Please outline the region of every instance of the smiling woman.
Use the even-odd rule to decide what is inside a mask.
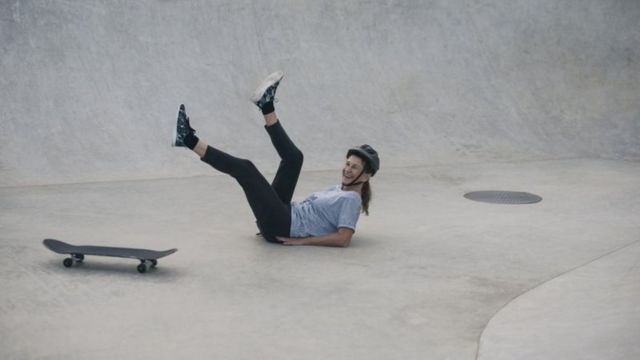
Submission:
[[[368,216],[368,209],[372,194],[369,181],[370,177],[374,176],[379,168],[380,161],[377,152],[370,146],[366,144],[350,149],[347,154],[347,161],[343,173],[342,189],[344,190],[353,186],[362,185],[359,191],[361,195],[363,212]]]
[[[377,152],[370,146],[365,144],[348,150],[346,163],[342,171],[342,183],[320,192],[313,193],[301,202],[291,202],[303,163],[303,155],[287,135],[275,112],[274,101],[276,90],[283,77],[283,73],[279,71],[269,75],[257,89],[251,99],[262,112],[266,123],[265,128],[281,160],[273,182],[269,184],[251,161],[234,157],[207,144],[195,136],[195,131],[191,126],[184,105],[181,105],[173,138],[173,145],[191,149],[204,161],[216,169],[235,178],[243,189],[261,232],[266,241],[288,245],[348,246],[355,231],[360,212],[368,213],[371,196],[370,179],[379,170],[380,162]]]

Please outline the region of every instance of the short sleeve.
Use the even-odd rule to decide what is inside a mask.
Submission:
[[[355,231],[357,222],[360,214],[361,208],[361,198],[357,193],[353,193],[343,199],[342,205],[340,211],[338,222],[338,228],[342,227],[351,229]]]

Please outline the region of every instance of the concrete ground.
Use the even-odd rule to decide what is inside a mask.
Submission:
[[[640,78],[640,3],[635,0],[528,1],[524,0],[343,1],[333,0],[102,1],[62,2],[13,0],[0,2],[0,359],[214,358],[223,359],[640,359]],[[242,192],[231,178],[216,173],[186,150],[168,147],[178,105],[184,102],[199,135],[209,143],[254,162],[270,178],[278,164],[256,108],[246,100],[259,80],[276,68],[286,71],[276,106],[286,129],[306,155],[295,199],[337,183],[347,147],[368,142],[380,152],[382,167],[372,181],[374,193],[370,216],[361,216],[351,245],[346,249],[274,246],[256,237],[255,223]],[[41,245],[45,237],[80,244],[179,250],[146,274],[138,274],[133,260],[90,257],[80,267],[64,268],[61,257]],[[477,190],[525,191],[542,196],[542,202],[529,205],[499,205],[469,201],[462,195]]]
[[[637,336],[640,332],[640,228],[638,224],[640,164],[614,161],[567,160],[518,163],[490,163],[462,166],[390,168],[376,176],[371,216],[361,218],[355,238],[348,249],[276,246],[255,238],[255,225],[236,183],[225,176],[140,181],[1,188],[1,221],[1,338],[0,357],[7,359],[44,358],[132,358],[327,359],[637,359],[640,355]],[[42,237],[60,238],[76,244],[103,244],[161,249],[179,247],[179,252],[161,261],[157,270],[143,275],[136,273],[134,260],[89,258],[79,268],[63,268],[62,257],[41,246]],[[462,195],[476,189],[526,190],[543,196],[543,202],[532,205],[500,205],[472,202]],[[297,194],[302,194],[335,182],[337,171],[304,172]]]

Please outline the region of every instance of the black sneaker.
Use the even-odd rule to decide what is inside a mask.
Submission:
[[[276,71],[268,76],[260,85],[255,91],[251,99],[252,102],[262,110],[264,104],[274,101],[277,88],[284,75],[282,71]]]
[[[185,147],[184,140],[185,136],[189,134],[195,134],[195,129],[191,128],[189,122],[189,118],[186,113],[185,106],[181,103],[177,118],[177,123],[174,129],[173,135],[172,146],[179,147]]]

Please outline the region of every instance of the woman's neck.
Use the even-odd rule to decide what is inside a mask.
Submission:
[[[353,191],[359,193],[357,194],[361,194],[362,190],[362,184],[357,184],[359,185],[346,186],[348,185],[342,185],[341,188],[342,191]]]

